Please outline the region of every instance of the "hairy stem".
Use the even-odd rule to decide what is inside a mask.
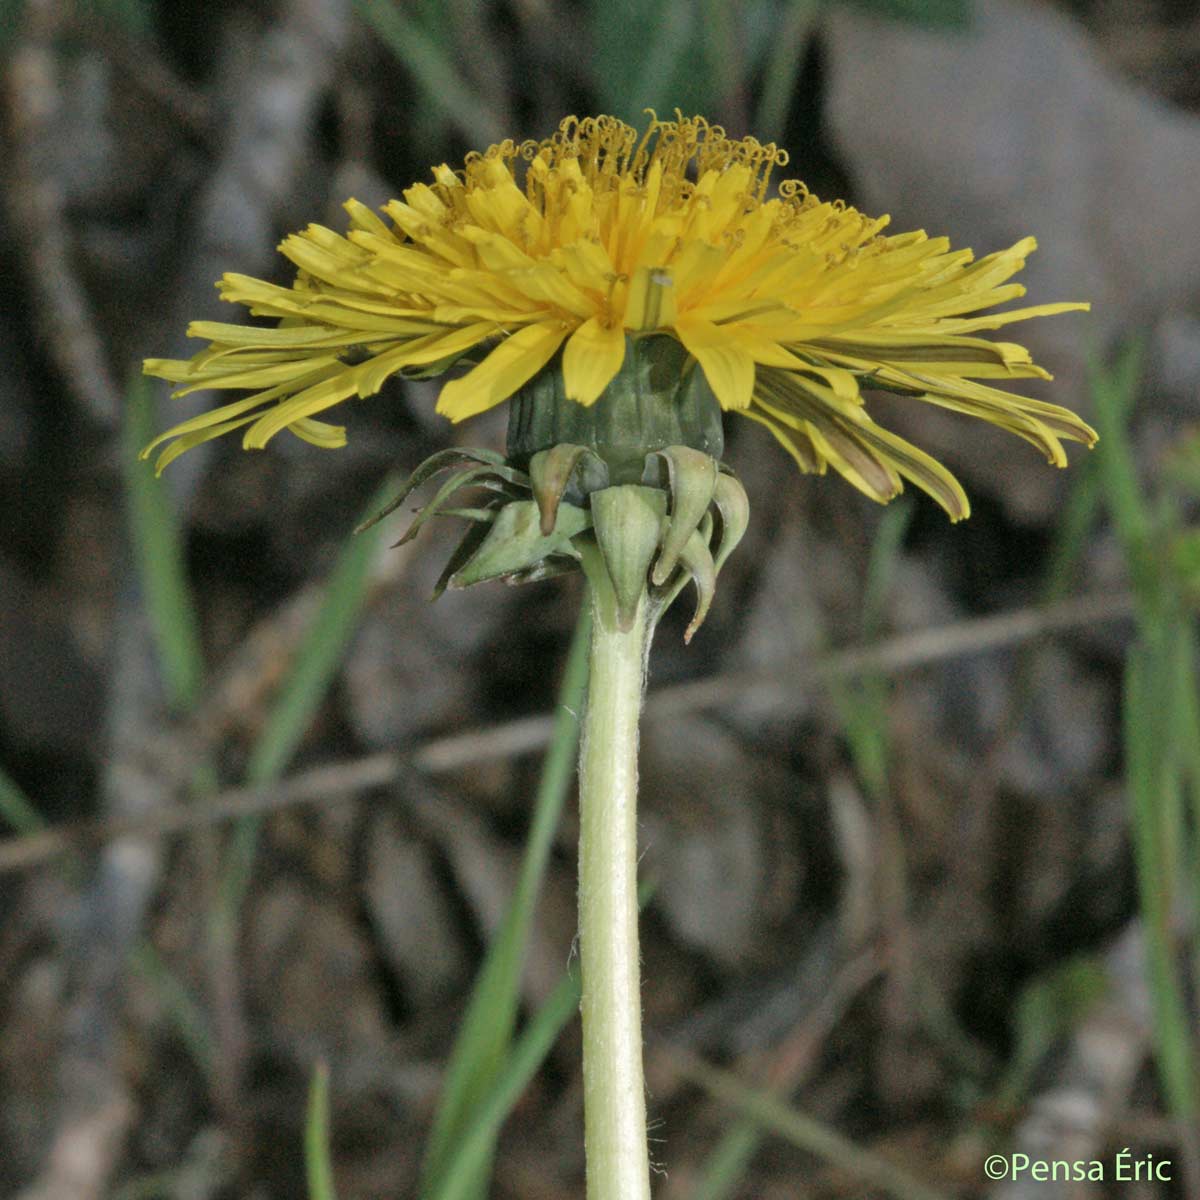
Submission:
[[[579,904],[587,1173],[587,1200],[650,1200],[642,1051],[638,927],[636,814],[638,730],[649,628],[647,597],[643,596],[629,630],[620,630],[611,585],[591,570],[594,617],[588,691],[580,758],[580,837]]]

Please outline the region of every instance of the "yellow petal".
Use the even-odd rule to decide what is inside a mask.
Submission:
[[[827,466],[826,460],[821,458],[812,442],[804,432],[786,427],[783,423],[774,419],[765,411],[752,406],[739,414],[767,428],[805,473],[824,474]]]
[[[680,341],[701,366],[712,389],[723,409],[745,410],[749,405],[754,391],[755,371],[754,359],[738,340],[736,334],[728,328],[705,322],[680,319],[676,324],[676,331]]]
[[[337,375],[313,385],[281,402],[250,425],[243,439],[245,449],[262,449],[272,437],[287,427],[339,403],[357,392],[358,386],[357,370],[350,368]]]
[[[383,221],[372,211],[356,199],[350,198],[344,202],[343,207],[351,218],[351,228],[369,231],[381,237],[394,240],[394,236]]]
[[[345,428],[308,418],[303,418],[288,427],[289,432],[309,443],[324,449],[335,449],[343,447],[347,441]]]
[[[504,278],[532,301],[551,304],[581,319],[589,317],[596,311],[595,303],[571,283],[564,273],[548,265],[538,265],[526,270],[507,272]]]
[[[614,267],[603,246],[596,242],[584,240],[556,249],[550,257],[552,264],[561,268],[576,287],[589,291],[602,294],[606,293],[616,273]]]
[[[438,412],[455,423],[483,412],[506,400],[534,376],[553,356],[570,330],[564,323],[553,321],[529,325],[506,337],[486,358],[463,377],[448,383],[443,387],[436,406]]]
[[[495,332],[495,325],[490,322],[479,322],[459,328],[440,331],[436,334],[401,344],[392,351],[386,351],[361,366],[365,378],[359,395],[364,397],[376,392],[388,376],[405,367],[426,365],[463,354]]]
[[[321,281],[353,291],[370,291],[370,283],[359,274],[359,269],[367,260],[367,255],[350,241],[338,237],[338,245],[323,244],[324,240],[315,234],[315,226],[305,234],[295,234],[288,237],[279,245],[280,252],[302,270]]]
[[[455,265],[469,267],[474,265],[474,255],[471,247],[444,227],[427,219],[419,212],[408,205],[394,199],[383,208],[400,229],[422,247]]]
[[[221,436],[254,420],[253,416],[223,422],[178,438],[159,455],[155,462],[154,468],[156,475],[160,475],[169,464],[186,451],[198,445]]]
[[[509,238],[500,233],[482,227],[464,226],[460,235],[474,246],[480,265],[487,270],[497,272],[534,267],[536,262]]]
[[[585,321],[572,335],[565,346],[563,357],[563,375],[566,397],[588,407],[597,400],[622,366],[625,355],[625,332],[618,324],[607,328],[597,317]]]
[[[292,383],[311,371],[338,365],[338,359],[332,355],[302,359],[290,358],[283,362],[242,370],[235,369],[209,373],[204,371],[193,372],[186,386],[178,388],[174,394],[181,396],[200,390],[234,388],[261,388],[281,384]]]
[[[965,492],[954,475],[940,463],[917,447],[873,422],[866,421],[859,428],[859,436],[868,444],[874,446],[898,473],[918,486],[943,507],[953,523],[970,516],[970,504]]]
[[[189,377],[191,366],[191,360],[152,358],[145,358],[143,362],[143,374],[167,380],[174,383],[180,382]]]
[[[143,449],[140,456],[145,459],[156,446],[166,441],[187,436],[228,422],[296,390],[337,374],[340,369],[340,365],[323,368],[319,371],[295,381],[253,394],[240,400],[209,410],[177,425],[159,435]],[[255,414],[245,420],[255,419]]]
[[[968,319],[947,318],[939,322],[939,326],[949,333],[967,333],[979,330],[996,329],[1013,322],[1030,319],[1034,317],[1054,315],[1074,311],[1090,311],[1092,304],[1085,302],[1059,302],[1036,305]]]
[[[820,454],[826,458],[844,478],[865,495],[881,503],[887,503],[903,491],[903,485],[894,467],[859,437],[856,429],[835,420],[827,413],[815,412],[813,420],[806,422],[805,431]]]
[[[721,267],[727,259],[728,251],[725,247],[711,245],[701,241],[688,241],[672,262],[672,271],[680,295],[691,296],[694,292],[701,297],[711,291]]]

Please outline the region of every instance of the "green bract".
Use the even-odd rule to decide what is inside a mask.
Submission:
[[[624,363],[599,399],[587,407],[566,398],[562,371],[553,367],[541,373],[512,397],[508,433],[508,459],[515,465],[526,465],[535,453],[563,443],[584,446],[593,452],[607,467],[609,484],[644,483],[646,453],[672,446],[687,446],[720,461],[724,447],[721,409],[705,377],[675,338],[659,336],[627,336]]]
[[[443,471],[454,471],[421,508],[400,542],[407,542],[433,516],[458,516],[472,524],[441,575],[435,594],[489,580],[525,583],[584,567],[592,574],[601,569],[611,590],[617,623],[627,629],[646,594],[655,621],[690,580],[698,587],[697,612],[685,636],[689,640],[709,609],[718,571],[745,532],[749,505],[743,488],[719,459],[723,446],[720,409],[705,379],[674,339],[659,337],[630,338],[624,366],[602,396],[588,407],[566,399],[560,365],[552,364],[516,395],[510,420],[507,458],[488,450],[455,449],[438,452],[420,465],[380,517],[396,509],[417,488]]]

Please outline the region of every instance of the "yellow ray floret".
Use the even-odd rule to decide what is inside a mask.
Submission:
[[[870,218],[839,202],[823,203],[792,179],[771,190],[772,170],[786,163],[785,152],[751,138],[734,140],[702,119],[652,120],[643,134],[611,117],[568,118],[547,141],[497,144],[455,170],[444,164],[382,209],[387,220],[351,199],[345,236],[314,224],[279,247],[297,270],[289,288],[230,273],[219,284],[222,296],[273,322],[261,327],[198,321],[188,332],[210,345],[190,360],[147,360],[145,370],[179,385],[178,390],[249,389],[250,395],[185,422],[163,435],[159,467],[193,445],[241,427],[246,447],[258,448],[283,429],[324,447],[343,444],[343,431],[315,418],[349,398],[373,395],[391,375],[431,376],[457,366],[462,372],[442,387],[437,410],[456,422],[504,402],[547,366],[562,370],[565,396],[585,406],[596,402],[623,366],[627,336],[675,336],[695,360],[723,408],[746,416],[769,429],[805,471],[821,472],[830,464],[867,495],[886,501],[908,480],[930,493],[957,520],[969,511],[963,491],[945,468],[868,418],[860,387],[881,387],[984,419],[1031,442],[1053,463],[1064,464],[1063,439],[1094,443],[1095,433],[1069,410],[997,389],[985,381],[1049,377],[1020,345],[976,336],[1010,323],[1089,307],[1067,302],[985,313],[1025,292],[1011,280],[1036,246],[1032,237],[980,260],[920,231],[886,236],[887,217]]]

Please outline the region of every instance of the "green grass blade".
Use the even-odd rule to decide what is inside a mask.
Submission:
[[[182,535],[165,484],[137,454],[154,437],[150,382],[137,375],[127,393],[122,454],[127,512],[135,567],[156,646],[168,703],[184,712],[198,700],[203,681],[204,671],[199,622],[188,581]]]
[[[1162,836],[1177,885],[1174,910],[1200,914],[1200,678],[1197,673],[1197,629],[1188,601],[1194,594],[1176,579],[1179,590],[1164,670],[1169,674],[1165,687],[1173,783],[1161,815],[1164,827]],[[1190,939],[1174,946],[1186,979],[1189,969],[1193,997],[1200,996],[1200,937],[1192,921]],[[1193,1023],[1187,1038],[1188,1070],[1192,1108],[1187,1114],[1192,1118],[1200,1114],[1200,1028]],[[1187,1006],[1187,985],[1180,979],[1181,1002]]]
[[[974,0],[850,0],[858,7],[872,13],[922,28],[956,30],[969,29],[974,19]]]
[[[155,5],[153,0],[76,0],[79,16],[107,22],[135,37],[148,37],[153,33],[155,18]]]
[[[357,629],[383,527],[379,524],[350,539],[341,551],[325,589],[318,611],[296,650],[290,667],[247,764],[245,779],[249,785],[266,785],[280,778],[299,745],[341,664],[343,653]],[[222,886],[226,916],[232,918],[239,909],[250,878],[262,818],[245,818],[236,825],[228,848]],[[389,478],[371,499],[365,513],[373,516],[396,488],[396,481]]]
[[[1038,602],[1045,607],[1050,607],[1064,600],[1072,590],[1093,529],[1105,505],[1106,495],[1102,485],[1100,456],[1093,454],[1073,465],[1071,486],[1054,534],[1054,539],[1038,592]],[[1007,706],[1006,724],[1009,737],[1015,732],[1016,725],[1031,703],[1039,666],[1039,644],[1035,641],[1020,650],[1010,699]],[[1120,410],[1115,415],[1123,428],[1136,388],[1123,386],[1112,391],[1110,399]]]
[[[1092,454],[1072,468],[1073,481],[1050,555],[1050,563],[1042,585],[1041,602],[1048,606],[1064,599],[1070,590],[1076,571],[1085,551],[1088,538],[1105,497],[1101,476],[1102,455]],[[1120,429],[1124,429],[1133,405],[1137,389],[1137,359],[1127,356],[1122,361],[1116,379],[1117,386],[1108,388],[1103,402],[1112,408],[1111,417]]]
[[[324,1061],[316,1063],[310,1084],[305,1129],[305,1161],[309,1200],[336,1200],[330,1152],[330,1125],[329,1070]]]
[[[1103,963],[1095,957],[1081,956],[1069,960],[1036,977],[1024,986],[1013,1010],[1014,1046],[1003,1078],[996,1090],[996,1102],[1006,1108],[1017,1109],[1029,1094],[1035,1075],[1056,1042],[1080,1023],[1107,991],[1107,979]]]
[[[586,595],[581,601],[580,616],[567,657],[556,710],[554,728],[541,775],[521,871],[509,909],[478,976],[450,1058],[443,1092],[426,1153],[423,1196],[438,1197],[446,1175],[459,1155],[463,1132],[475,1119],[477,1107],[501,1071],[515,1027],[526,947],[536,900],[561,812],[574,776],[578,733],[578,718],[586,690],[591,619]],[[477,1196],[486,1188],[486,1160],[480,1166]]]
[[[449,56],[454,54],[453,31],[455,20],[455,7],[442,0],[418,0],[406,6],[413,19],[432,39],[442,54]]]
[[[855,680],[839,683],[831,689],[858,775],[871,798],[878,803],[886,792],[889,745],[887,714],[888,685],[881,675],[866,674]],[[884,509],[872,546],[867,567],[860,621],[861,639],[868,643],[880,635],[886,597],[891,586],[903,541],[914,511],[910,503],[896,502]]]
[[[479,145],[498,141],[513,132],[500,129],[491,110],[474,91],[442,44],[398,5],[387,0],[355,0],[355,7],[362,17],[406,68],[430,104],[438,107]]]
[[[1199,1111],[1195,1051],[1187,1004],[1177,969],[1171,918],[1178,880],[1180,807],[1178,772],[1174,768],[1163,713],[1170,711],[1174,640],[1160,635],[1133,647],[1128,656],[1123,699],[1123,722],[1126,763],[1126,782],[1131,804],[1132,832],[1153,1014],[1154,1039],[1160,1077],[1169,1110],[1181,1120],[1194,1120]]]
[[[1186,852],[1186,870],[1192,886],[1191,911],[1200,915],[1200,676],[1197,671],[1198,651],[1195,624],[1189,619],[1181,622],[1179,659],[1177,664],[1175,709],[1178,722],[1177,742],[1181,752],[1181,769],[1188,802],[1188,821],[1190,825],[1190,843]],[[1200,935],[1193,934],[1191,949],[1193,995],[1200,997]],[[1200,1037],[1197,1038],[1197,1054],[1200,1055]]]
[[[1095,459],[1090,459],[1081,464],[1078,477],[1073,483],[1055,533],[1055,540],[1049,556],[1049,564],[1042,582],[1040,600],[1046,607],[1056,604],[1068,595],[1084,552],[1103,497]]]
[[[25,793],[7,773],[0,769],[0,816],[17,834],[30,834],[44,829],[48,823]]]
[[[708,67],[704,82],[713,103],[723,108],[742,94],[745,83],[745,57],[739,29],[739,6],[724,0],[700,0],[697,34],[702,51],[702,60]],[[704,105],[693,110],[701,113],[716,112],[712,105]]]
[[[182,531],[165,484],[137,455],[155,433],[152,412],[152,385],[138,373],[129,384],[123,416],[121,453],[125,505],[134,567],[140,587],[141,600],[149,622],[166,701],[178,712],[187,712],[198,702],[205,678],[198,616],[188,578]],[[210,1076],[213,1062],[213,1042],[206,1014],[180,979],[167,966],[149,941],[142,941],[131,952],[130,966],[149,984],[201,1072]],[[30,804],[0,775],[0,811],[24,833],[46,825]],[[152,6],[132,3],[96,5],[110,15],[121,17],[133,33],[147,32],[134,20],[141,12],[149,22]],[[201,766],[192,782],[196,790],[212,790],[209,772]]]
[[[789,110],[803,64],[805,46],[821,14],[822,0],[790,0],[786,13],[774,36],[767,56],[762,87],[754,118],[754,134],[764,141],[783,139]]]
[[[25,5],[24,0],[0,0],[0,53],[5,53],[16,39],[22,27]]]
[[[216,1060],[215,1041],[207,1014],[178,976],[169,968],[149,941],[143,941],[131,952],[131,965],[142,979],[150,986],[198,1068],[211,1081]]]
[[[889,730],[887,716],[888,684],[876,676],[865,676],[853,682],[840,682],[835,691],[835,701],[856,773],[870,799],[878,804],[887,790],[889,747]]]
[[[316,616],[295,653],[291,667],[246,765],[246,782],[253,785],[274,781],[283,773],[298,746],[342,661],[343,653],[357,628],[369,585],[372,566],[382,534],[381,526],[351,538],[338,556]],[[377,509],[381,497],[394,493],[396,481],[390,478],[369,501],[368,510]]]
[[[454,1155],[436,1189],[422,1193],[423,1200],[464,1200],[489,1193],[490,1166],[500,1128],[553,1046],[562,1030],[578,1010],[580,1001],[580,978],[569,969],[511,1047],[502,1065],[472,1110],[470,1117],[454,1147]],[[642,879],[638,887],[638,910],[644,910],[657,889],[653,879]]]
[[[565,1026],[579,1009],[579,980],[569,973],[559,983],[513,1044],[511,1052],[474,1109],[472,1120],[455,1146],[453,1156],[436,1188],[425,1193],[429,1200],[466,1200],[479,1194],[479,1179],[489,1171],[497,1136],[504,1121],[543,1062]]]
[[[769,1093],[751,1088],[729,1072],[712,1067],[697,1059],[680,1060],[681,1072],[717,1100],[736,1108],[762,1126],[804,1151],[824,1159],[846,1173],[899,1200],[947,1200],[944,1195],[911,1176],[907,1172],[814,1119],[793,1109]]]
[[[861,613],[862,635],[864,641],[872,640],[880,635],[886,600],[892,585],[901,549],[915,511],[913,504],[904,498],[888,505],[883,511],[872,545],[868,561]]]
[[[1185,792],[1197,770],[1195,739],[1196,681],[1191,659],[1192,628],[1178,580],[1158,551],[1173,515],[1165,526],[1144,498],[1125,421],[1140,376],[1142,344],[1134,339],[1123,348],[1112,367],[1092,364],[1091,381],[1100,440],[1096,451],[1102,488],[1124,551],[1137,600],[1138,640],[1128,654],[1122,700],[1125,770],[1152,1010],[1157,1066],[1168,1108],[1180,1120],[1193,1122],[1200,1111],[1200,1059],[1179,968],[1173,918],[1186,871],[1197,861],[1193,834],[1189,834]]]
[[[452,136],[451,127],[452,123],[445,109],[434,96],[427,99],[423,87],[420,92],[423,102],[413,106],[407,115],[406,137],[410,144],[411,160],[418,162],[435,162],[444,157],[447,140]],[[455,43],[455,29],[457,25],[457,5],[451,5],[442,0],[418,0],[406,4],[406,10],[425,32],[443,59],[458,61],[458,53]]]
[[[592,79],[601,112],[610,113],[639,128],[646,122],[645,108],[654,108],[662,118],[670,118],[677,106],[687,115],[712,112],[721,68],[710,59],[713,49],[706,35],[703,6],[689,0],[592,0],[588,7],[593,44]],[[723,52],[727,58],[730,48],[722,47]]]
[[[743,1181],[764,1136],[759,1123],[748,1117],[741,1117],[728,1132],[723,1135],[701,1169],[700,1177],[690,1196],[690,1200],[727,1200],[734,1195]]]

